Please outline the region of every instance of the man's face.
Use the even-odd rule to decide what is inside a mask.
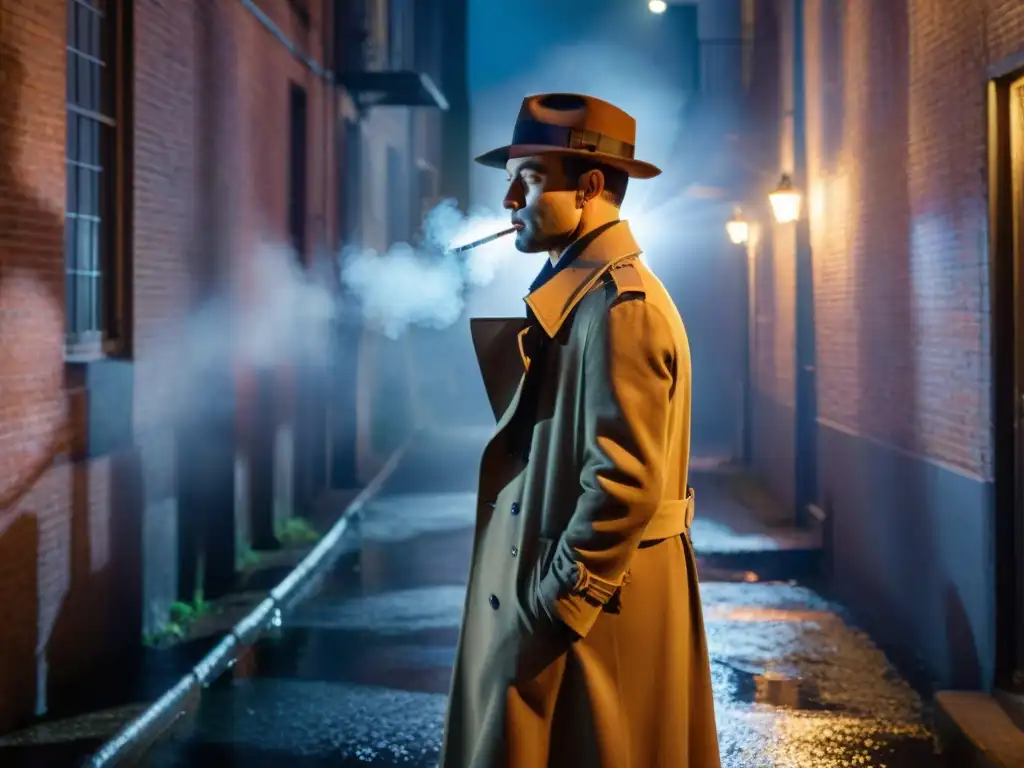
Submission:
[[[572,241],[581,220],[582,212],[577,205],[577,179],[568,180],[565,175],[561,157],[557,155],[542,155],[533,157],[510,159],[507,165],[510,185],[503,206],[510,211],[513,224],[518,227],[515,243],[517,250],[526,253],[546,252],[562,248]]]

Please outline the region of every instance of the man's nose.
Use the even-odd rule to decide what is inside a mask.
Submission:
[[[515,211],[523,208],[524,199],[519,182],[513,182],[510,186],[504,199],[503,206],[506,210]]]

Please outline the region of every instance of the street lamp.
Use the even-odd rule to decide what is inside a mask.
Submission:
[[[649,0],[648,7],[652,13],[659,14],[664,13],[667,9],[667,3],[663,0]]]
[[[801,195],[793,186],[791,178],[788,174],[783,174],[777,188],[769,195],[769,199],[775,219],[780,224],[794,222],[799,218],[801,205]]]
[[[739,208],[735,208],[733,218],[726,223],[726,230],[731,242],[738,245],[744,244],[748,241],[749,233],[749,223],[743,218]]]

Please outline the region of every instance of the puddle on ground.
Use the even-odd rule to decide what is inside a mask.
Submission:
[[[813,712],[840,712],[846,709],[840,705],[822,702],[817,684],[813,681],[782,669],[763,669],[745,668],[732,664],[724,663],[732,672],[734,686],[732,700],[736,701],[769,706],[781,709],[798,710]]]

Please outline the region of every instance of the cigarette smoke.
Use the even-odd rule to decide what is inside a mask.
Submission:
[[[446,200],[427,213],[417,244],[397,243],[382,255],[370,248],[349,247],[342,250],[340,269],[342,285],[358,300],[363,323],[392,339],[397,339],[411,326],[439,329],[453,325],[463,313],[468,290],[484,286],[494,280],[500,266],[514,251],[511,237],[501,238],[461,254],[446,253],[447,249],[494,233],[508,226],[508,218],[482,208],[472,209],[467,216],[459,211],[454,201]]]
[[[234,372],[268,370],[285,365],[326,377],[331,358],[332,328],[339,312],[335,292],[321,269],[306,269],[291,246],[264,240],[240,257],[236,277],[187,311],[168,313],[179,318],[165,324],[142,341],[137,361],[137,372],[146,418],[173,423],[225,417],[235,412],[232,404],[217,397],[232,397],[234,386],[227,383]]]
[[[214,395],[225,390],[217,384],[229,369],[262,370],[284,365],[304,369],[306,376],[331,381],[331,359],[355,359],[351,351],[332,349],[334,328],[341,317],[354,318],[358,324],[397,340],[411,325],[439,330],[458,322],[470,290],[493,282],[503,261],[516,251],[509,236],[459,255],[447,253],[448,249],[506,228],[508,219],[480,208],[463,215],[453,201],[444,201],[426,215],[416,244],[397,243],[382,255],[370,248],[346,247],[337,257],[344,294],[340,299],[328,266],[336,259],[325,255],[314,260],[314,268],[305,268],[290,246],[264,240],[241,258],[235,287],[211,295],[171,327],[163,327],[146,342],[138,359],[138,371],[147,403],[147,415],[168,420],[214,418],[231,413],[231,404],[219,402]]]

